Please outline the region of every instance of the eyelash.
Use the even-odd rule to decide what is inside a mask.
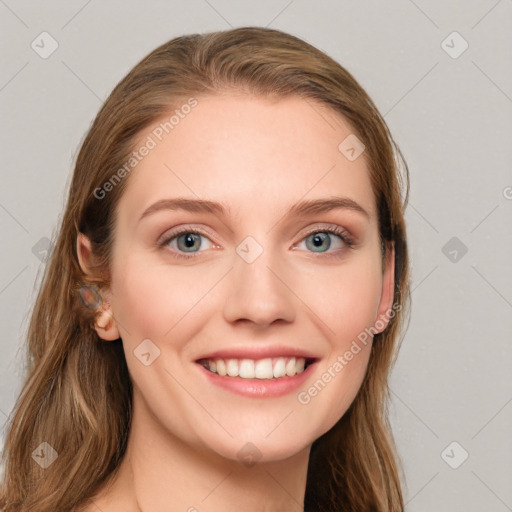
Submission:
[[[336,226],[336,227],[317,228],[310,231],[304,235],[301,241],[313,234],[322,233],[329,233],[337,235],[347,247],[348,249],[353,248],[355,242],[345,229]],[[162,248],[169,244],[173,239],[183,234],[187,234],[192,233],[201,235],[207,238],[210,238],[208,234],[196,228],[184,228],[180,230],[172,233],[161,241],[156,243],[158,247]],[[174,256],[181,259],[189,260],[198,257],[180,252],[175,252]],[[324,257],[339,257],[339,254],[325,253],[315,253]]]

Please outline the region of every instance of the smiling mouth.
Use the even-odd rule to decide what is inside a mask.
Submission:
[[[316,358],[292,357],[273,357],[275,358],[251,359],[221,358],[201,359],[196,362],[211,372],[224,377],[238,377],[244,379],[274,379],[292,377],[301,373],[310,365],[316,361]]]

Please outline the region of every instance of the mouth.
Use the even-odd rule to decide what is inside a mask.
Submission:
[[[302,373],[310,366],[319,360],[318,358],[310,357],[280,356],[282,357],[270,357],[257,359],[241,358],[224,358],[216,357],[199,359],[195,362],[202,366],[207,370],[222,377],[232,377],[232,378],[269,380],[284,379],[293,377]]]

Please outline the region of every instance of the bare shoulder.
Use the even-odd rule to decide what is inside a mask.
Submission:
[[[110,499],[106,500],[100,497],[95,497],[89,500],[82,505],[76,508],[74,508],[72,512],[114,512],[114,511],[109,504]]]
[[[130,466],[126,464],[122,464],[115,469],[103,483],[92,497],[84,502],[81,508],[77,508],[71,512],[141,512],[138,506],[133,483],[133,479],[130,470]]]
[[[119,486],[113,485],[101,489],[94,497],[90,499],[80,507],[71,512],[140,512],[140,510],[136,504],[136,500],[130,492],[124,492]]]
[[[96,503],[92,502],[88,502],[87,504],[73,510],[73,512],[97,512],[101,511],[101,509]],[[107,511],[102,511],[105,512]]]
[[[111,504],[114,497],[111,489],[103,487],[91,498],[88,499],[78,506],[74,508],[71,512],[113,512],[116,510],[112,508]]]

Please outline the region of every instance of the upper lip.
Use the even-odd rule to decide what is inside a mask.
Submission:
[[[303,358],[310,362],[317,360],[318,356],[306,350],[295,347],[278,346],[274,345],[272,346],[236,347],[223,349],[208,353],[196,359],[196,362],[207,359],[251,359],[255,360],[278,357],[290,357]]]

